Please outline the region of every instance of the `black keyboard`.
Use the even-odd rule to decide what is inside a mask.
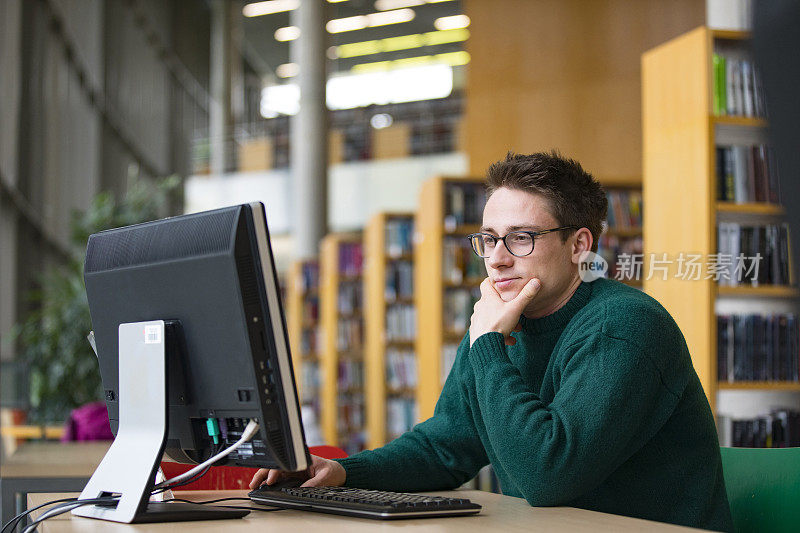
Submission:
[[[456,516],[480,513],[481,507],[467,499],[442,497],[408,493],[402,493],[342,487],[305,487],[273,489],[265,486],[248,493],[251,500],[257,503],[285,508],[297,509],[375,519],[393,519]]]

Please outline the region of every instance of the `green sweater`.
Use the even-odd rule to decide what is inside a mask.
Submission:
[[[551,315],[538,319],[523,319],[515,346],[505,346],[501,333],[485,333],[470,347],[468,336],[463,340],[432,417],[381,448],[339,460],[346,470],[346,486],[398,491],[452,490],[475,476],[480,468],[491,462],[505,495],[525,498],[533,506],[567,506],[709,529],[732,531],[732,522],[724,485],[718,440],[709,404],[691,362],[686,343],[676,323],[659,303],[640,291],[614,281],[603,279],[581,285],[566,305]]]

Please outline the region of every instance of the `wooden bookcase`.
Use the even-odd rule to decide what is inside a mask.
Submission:
[[[364,271],[365,325],[365,382],[368,436],[368,448],[375,448],[383,445],[417,422],[417,417],[414,413],[416,401],[415,394],[417,374],[414,370],[414,343],[416,324],[414,313],[413,284],[413,226],[414,216],[410,213],[378,213],[371,218],[365,231],[364,242],[365,267]],[[390,363],[400,370],[390,377],[388,367]],[[403,411],[398,420],[392,405]],[[391,430],[400,425],[400,430]],[[404,230],[400,235],[398,229]]]
[[[319,264],[317,260],[294,261],[289,267],[286,288],[287,327],[292,355],[295,380],[302,406],[310,406],[314,415],[313,423],[319,426],[321,414],[319,398],[320,392],[319,387],[321,374],[319,352]]]
[[[738,116],[716,116],[713,111],[713,72],[712,57],[716,46],[746,46],[750,34],[743,32],[719,31],[700,27],[644,53],[642,57],[644,177],[644,243],[645,261],[653,254],[675,258],[682,252],[702,255],[704,263],[709,255],[717,252],[717,223],[725,221],[760,224],[766,219],[778,223],[784,210],[779,205],[764,203],[735,204],[717,201],[716,145],[765,143],[765,120]],[[713,279],[685,280],[675,278],[676,266],[674,260],[666,280],[658,276],[644,281],[644,290],[660,301],[676,320],[687,342],[695,368],[715,413],[719,389],[800,390],[799,384],[782,382],[744,383],[717,383],[717,326],[715,308],[720,298],[749,298],[775,302],[797,297],[797,289],[784,286],[719,286]]]
[[[417,311],[418,335],[415,343],[418,365],[417,403],[420,420],[425,420],[432,415],[444,381],[445,363],[444,350],[454,350],[463,337],[469,322],[469,314],[463,324],[463,330],[456,330],[445,322],[447,293],[462,288],[477,289],[485,275],[485,271],[478,275],[463,276],[461,280],[445,279],[444,266],[446,241],[461,242],[466,252],[469,246],[466,235],[480,230],[480,217],[465,223],[449,214],[446,197],[448,188],[464,184],[471,186],[483,184],[484,178],[435,177],[423,183],[418,210],[415,219],[415,239],[414,288]],[[478,259],[482,268],[482,260]]]
[[[360,256],[363,236],[359,233],[342,234],[329,234],[322,239],[320,254],[320,322],[322,342],[320,355],[322,375],[320,399],[322,434],[327,444],[341,447],[351,454],[363,449],[365,442],[363,367],[363,335],[361,291],[363,282],[360,260],[354,265],[351,257],[346,256],[345,250],[357,250]],[[356,371],[347,375],[348,369]],[[349,381],[342,387],[342,380]],[[343,294],[348,295],[345,302]]]

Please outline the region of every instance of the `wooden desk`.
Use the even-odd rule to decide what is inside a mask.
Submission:
[[[2,522],[6,522],[24,508],[24,499],[17,503],[17,495],[24,495],[28,493],[62,491],[81,491],[104,456],[110,445],[110,441],[71,443],[47,442],[32,442],[21,445],[14,454],[0,464],[0,503]]]
[[[292,510],[268,512],[253,511],[245,519],[130,525],[70,516],[69,512],[46,521],[39,527],[42,533],[57,533],[78,532],[85,533],[102,532],[123,533],[146,532],[178,533],[182,531],[203,532],[230,531],[250,531],[263,533],[293,531],[323,531],[327,533],[351,533],[383,531],[395,531],[413,526],[415,533],[433,532],[444,533],[451,531],[460,533],[498,531],[504,532],[569,531],[594,533],[598,531],[631,532],[651,531],[658,532],[687,532],[699,530],[666,524],[566,507],[530,507],[525,500],[481,491],[460,490],[433,494],[465,496],[484,507],[477,516],[387,521],[382,521]],[[246,491],[188,491],[176,493],[176,497],[198,501],[227,497],[246,497]],[[28,508],[53,500],[78,495],[58,493],[44,494],[28,495]],[[232,505],[257,506],[248,502],[227,502]]]

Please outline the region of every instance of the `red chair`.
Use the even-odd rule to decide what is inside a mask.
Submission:
[[[186,485],[173,489],[174,491],[197,490],[245,490],[249,488],[250,481],[257,470],[256,468],[232,466],[219,466],[210,468],[208,472],[201,478]],[[345,458],[349,455],[339,447],[323,445],[309,448],[309,452],[314,455],[329,459]],[[163,461],[161,467],[166,479],[170,479],[191,469],[194,465],[188,465]]]

